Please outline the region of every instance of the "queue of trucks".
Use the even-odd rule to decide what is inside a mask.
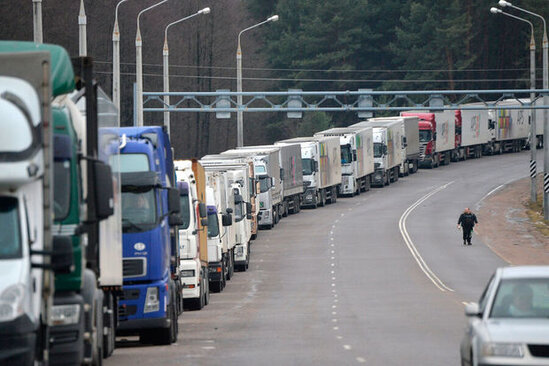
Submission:
[[[359,195],[374,186],[383,187],[418,171],[418,167],[432,168],[455,161],[526,148],[529,135],[529,112],[517,110],[462,110],[431,113],[408,111],[399,116],[371,118],[346,127],[331,128],[311,136],[278,141],[271,145],[247,146],[195,159],[177,160],[167,129],[157,126],[119,127],[116,108],[93,80],[93,62],[88,58],[70,59],[66,51],[59,46],[26,42],[0,42],[0,261],[0,364],[98,365],[115,350],[115,336],[138,336],[141,343],[170,345],[178,339],[178,319],[185,310],[200,310],[210,303],[210,292],[222,292],[237,271],[248,271],[252,258],[252,243],[260,234],[259,229],[272,229],[281,220],[302,210],[336,203],[338,197]]]

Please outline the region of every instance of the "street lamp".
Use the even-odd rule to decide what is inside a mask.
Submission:
[[[544,31],[542,47],[543,51],[543,89],[549,89],[549,60],[548,53],[549,45],[547,35],[546,19],[540,15],[516,6],[509,2],[504,0],[501,0],[497,3],[502,7],[510,7],[534,16],[540,18],[543,22]],[[543,110],[544,122],[544,132],[543,137],[544,145],[544,173],[545,177],[543,180],[549,182],[549,148],[547,143],[549,138],[549,111],[545,109]],[[544,216],[545,220],[549,220],[549,191],[544,190],[543,197]],[[543,98],[543,104],[547,106],[549,99],[544,93]]]
[[[120,45],[120,37],[118,21],[118,11],[120,5],[129,0],[120,0],[116,6],[115,11],[115,18],[112,37],[113,45],[113,85],[112,89],[113,101],[118,111],[117,120],[119,126],[120,124],[120,117],[121,113],[120,106]]]
[[[164,92],[169,93],[169,56],[168,39],[167,37],[168,33],[168,29],[172,26],[194,17],[201,14],[210,14],[210,8],[206,7],[193,14],[178,20],[169,24],[165,28],[165,35],[163,51],[163,70]],[[170,104],[170,100],[169,95],[164,95],[164,102],[166,111],[164,113],[164,125],[166,126],[169,136],[170,134],[170,112],[166,110]]]
[[[143,86],[142,63],[142,41],[140,29],[140,18],[142,14],[150,10],[167,2],[169,0],[163,0],[159,2],[140,11],[137,18],[137,28],[135,44],[136,46],[136,86],[137,126],[139,127],[143,126]]]
[[[279,15],[275,15],[270,17],[264,21],[247,28],[241,31],[238,35],[238,42],[236,55],[237,67],[237,92],[240,93],[242,92],[242,59],[241,44],[240,39],[242,34],[247,31],[269,22],[275,22],[279,20]],[[237,114],[237,147],[243,147],[243,112],[240,108],[242,104],[242,95],[238,93],[237,98],[237,103],[239,107]]]
[[[87,19],[85,11],[84,2],[85,1],[81,0],[80,5],[80,10],[78,18],[79,30],[79,57],[87,57]]]
[[[530,57],[530,71],[531,89],[536,89],[535,66],[535,49],[534,28],[531,22],[523,18],[504,12],[497,8],[493,7],[489,10],[494,14],[502,14],[515,19],[528,23],[531,28]],[[532,109],[531,113],[530,134],[530,141],[531,163],[536,160],[535,138],[536,138],[535,119],[535,109]],[[531,201],[536,203],[537,197],[537,193],[536,178],[534,174],[531,178]],[[530,99],[532,103],[535,97],[535,93],[531,92]]]

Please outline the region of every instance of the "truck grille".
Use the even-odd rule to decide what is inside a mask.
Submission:
[[[127,258],[123,260],[123,277],[126,278],[138,277],[146,275],[146,258]]]
[[[124,320],[126,317],[137,314],[137,306],[135,305],[122,305],[118,306],[118,315],[119,319]]]
[[[135,300],[139,299],[140,291],[139,289],[131,289],[129,290],[123,290],[122,295],[120,298],[120,300]]]
[[[420,144],[419,149],[419,154],[421,159],[424,159],[425,157],[426,145],[422,144]]]
[[[528,347],[529,350],[532,355],[532,356],[536,357],[549,358],[549,345],[535,345],[529,344]]]

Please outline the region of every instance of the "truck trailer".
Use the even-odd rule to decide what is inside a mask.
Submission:
[[[381,127],[373,127],[373,134],[375,170],[373,184],[382,187],[398,180],[400,167],[402,162],[402,130],[399,122],[390,122]]]

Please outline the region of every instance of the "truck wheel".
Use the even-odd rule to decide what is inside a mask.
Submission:
[[[115,301],[112,293],[107,293],[106,296],[104,305],[107,309],[107,311],[104,315],[104,327],[107,328],[107,334],[103,338],[103,357],[106,358],[110,357],[115,347],[115,318],[114,314],[115,308],[114,303]]]
[[[333,204],[337,202],[337,189],[334,187],[332,187],[331,194],[331,204]]]
[[[206,274],[205,285],[205,299],[204,301],[205,305],[208,305],[210,300],[210,284],[208,276],[208,274]]]
[[[397,182],[399,179],[399,174],[400,176],[399,169],[400,169],[398,166],[394,168],[394,174],[393,172],[394,178],[393,182]]]
[[[99,295],[96,301],[95,317],[94,326],[94,338],[95,348],[93,352],[93,357],[92,364],[95,366],[102,366],[103,354],[104,353],[103,348],[103,298],[101,295],[103,295],[101,290],[97,290]]]

